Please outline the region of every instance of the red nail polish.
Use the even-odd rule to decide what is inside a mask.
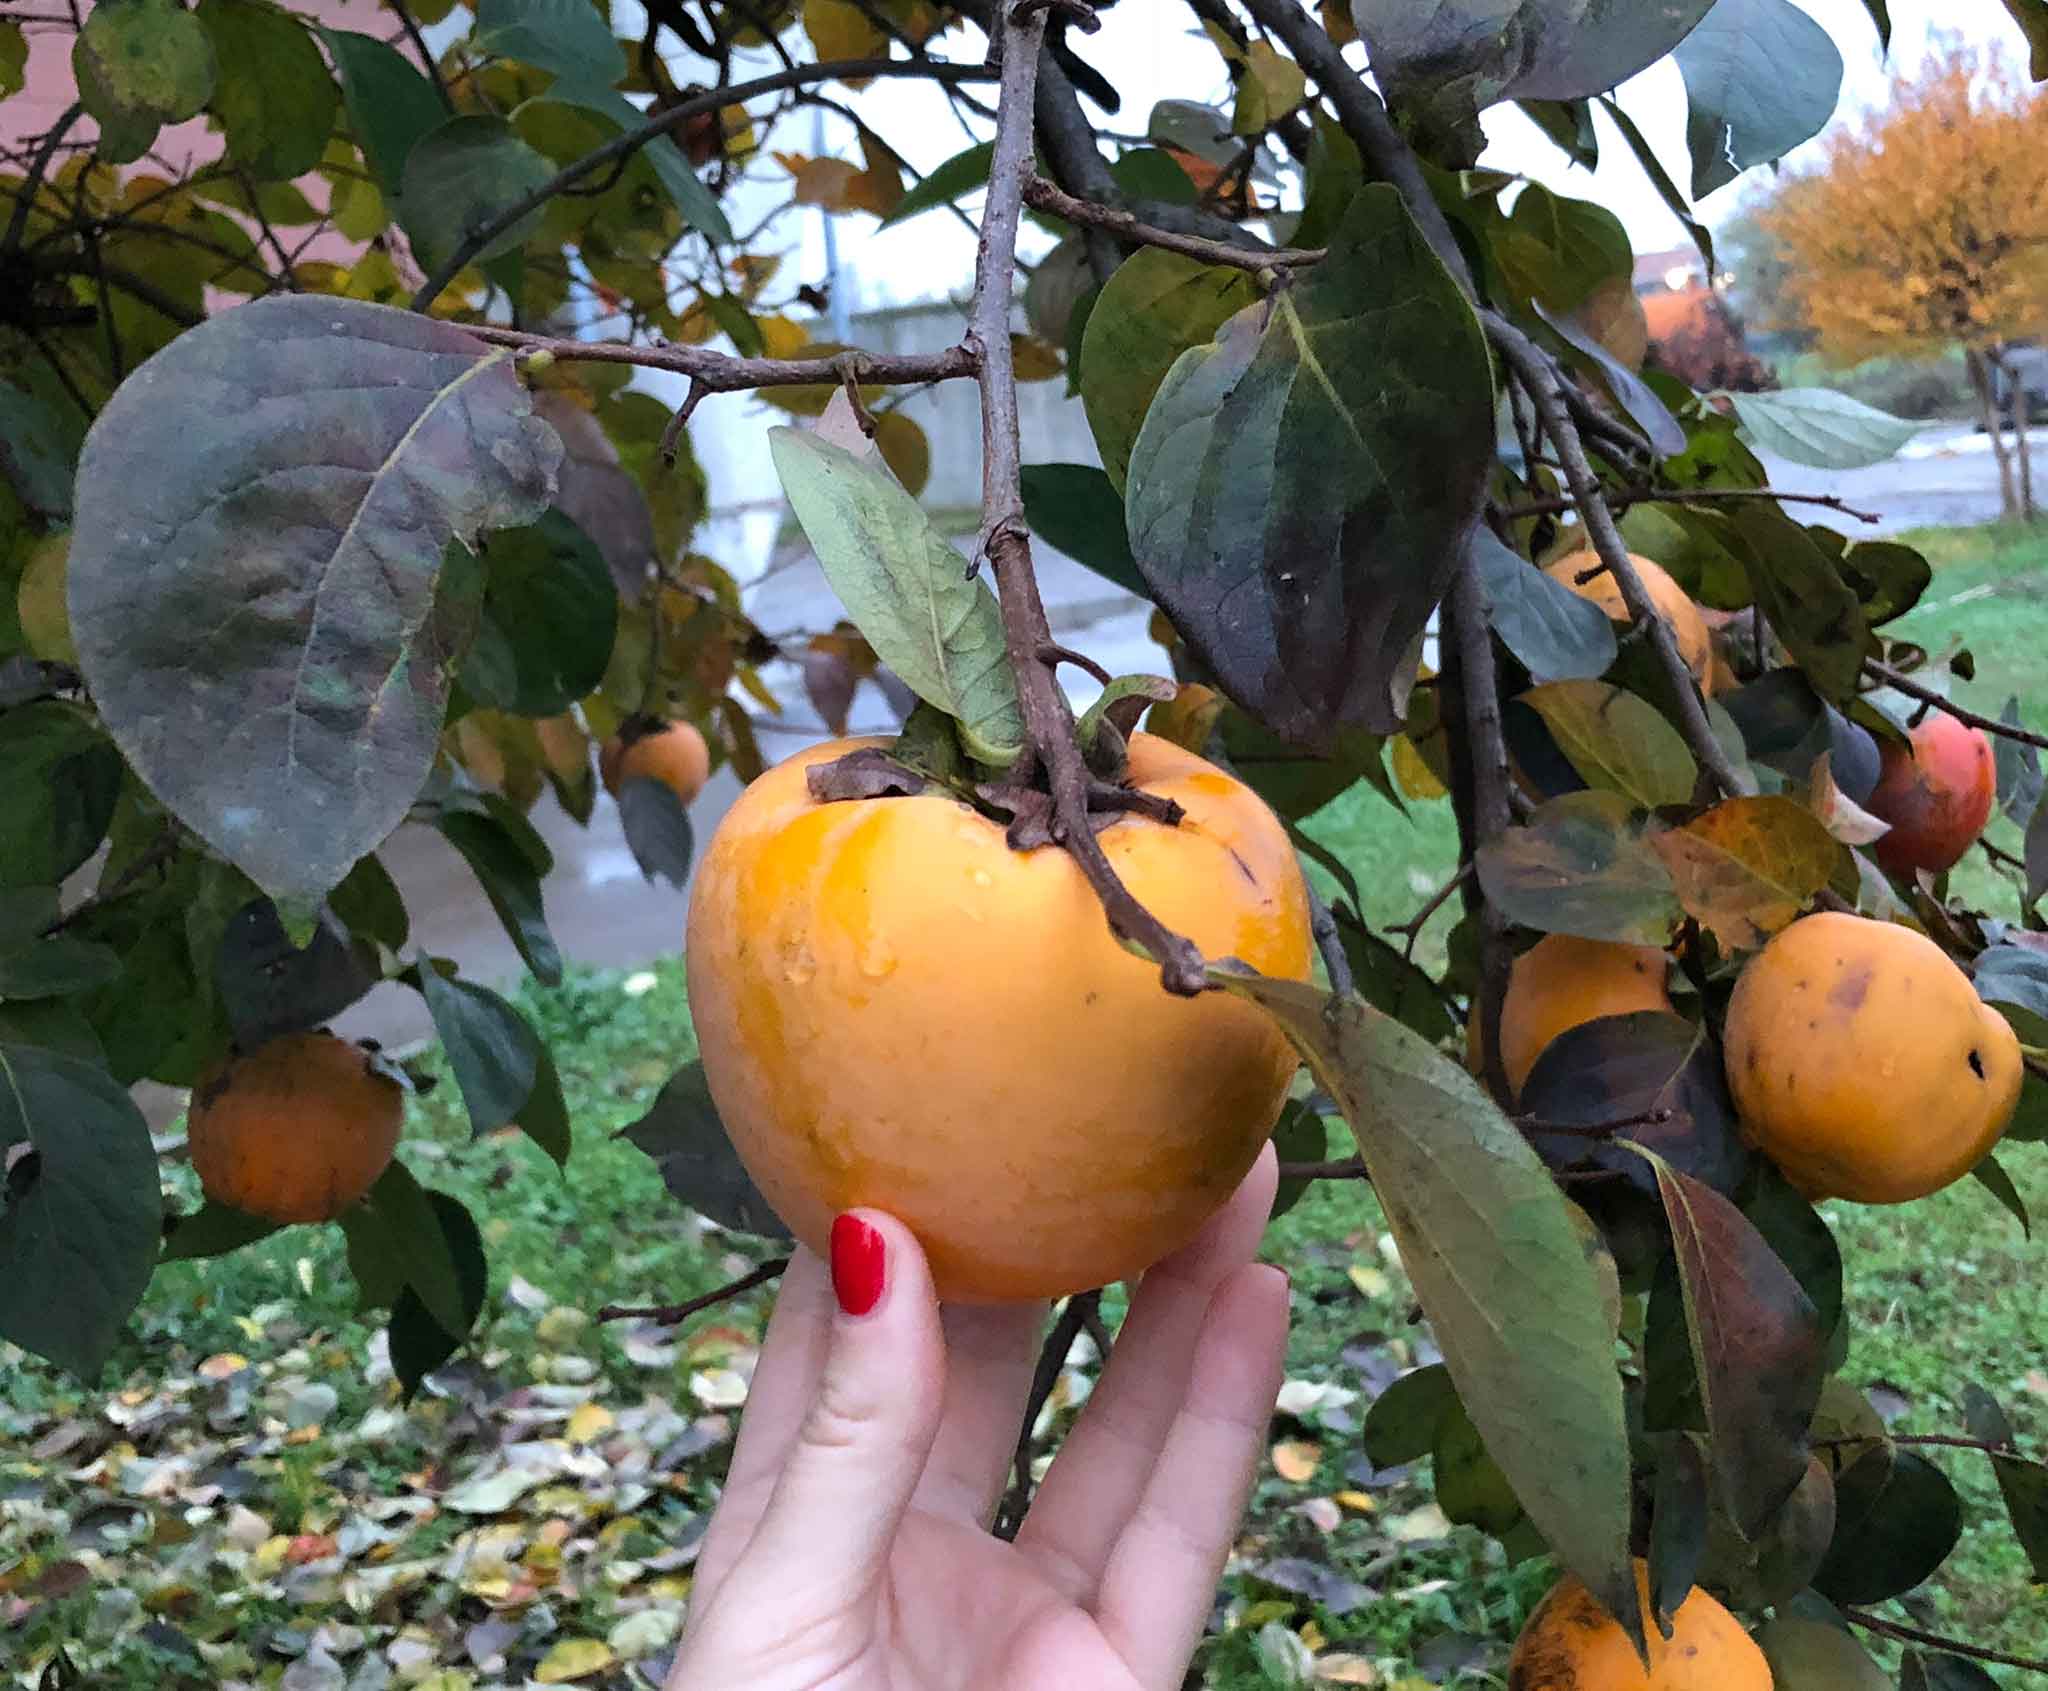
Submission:
[[[851,1316],[864,1316],[876,1306],[884,1288],[886,1251],[884,1234],[855,1214],[840,1214],[833,1223],[830,1242],[830,1267],[833,1286],[842,1311]]]

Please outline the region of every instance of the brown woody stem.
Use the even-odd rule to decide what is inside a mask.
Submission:
[[[843,380],[843,355],[790,359],[739,357],[689,345],[652,346],[613,341],[576,341],[483,324],[461,324],[462,331],[487,342],[550,355],[562,362],[617,363],[687,375],[702,394],[794,385],[837,384]],[[862,380],[877,385],[926,383],[975,375],[978,361],[970,347],[956,346],[928,354],[862,354]]]
[[[1505,320],[1490,315],[1484,322],[1490,340],[1530,398],[1562,464],[1595,552],[1612,575],[1635,625],[1646,631],[1675,700],[1679,729],[1697,761],[1723,795],[1736,795],[1751,790],[1713,733],[1697,683],[1678,648],[1671,627],[1657,609],[1633,563],[1616,523],[1603,486],[1588,461],[1580,433],[1565,399],[1565,386],[1554,363],[1526,336]]]
[[[1772,488],[1675,490],[1644,487],[1608,489],[1606,495],[1611,506],[1620,510],[1639,503],[1698,505],[1747,500],[1766,500],[1812,504],[1833,509],[1864,523],[1879,523],[1881,515],[1849,506],[1839,495],[1789,492]],[[1523,502],[1501,509],[1500,516],[1512,520],[1574,510],[1579,502],[1574,494]]]
[[[1076,739],[1074,716],[1044,652],[1055,646],[1034,573],[1023,513],[1018,402],[1010,338],[1016,238],[1032,144],[1034,95],[1044,28],[1043,12],[1002,11],[992,25],[1001,63],[997,124],[966,345],[977,362],[982,401],[983,488],[982,547],[995,578],[1010,668],[1016,681],[1028,744],[1025,760],[1043,774],[1051,800],[1050,832],[1094,887],[1113,933],[1143,948],[1158,963],[1166,990],[1192,997],[1206,988],[1206,971],[1198,948],[1169,930],[1127,890],[1104,853],[1089,818],[1090,779]]]
[[[1326,256],[1326,249],[1273,249],[1247,244],[1257,239],[1247,230],[1238,244],[1170,230],[1141,221],[1134,212],[1075,197],[1035,174],[1023,182],[1023,201],[1033,208],[1088,228],[1099,229],[1132,243],[1153,246],[1185,255],[1206,263],[1229,266],[1253,272],[1314,264]]]
[[[1846,1620],[1859,1627],[1899,1641],[1918,1644],[1945,1652],[1999,1665],[2003,1665],[2048,1675],[2048,1659],[2031,1658],[1992,1650],[1881,1618],[1861,1609],[1843,1608],[1840,1612]]]
[[[1099,1350],[1107,1355],[1099,1314],[1100,1290],[1075,1294],[1064,1306],[1042,1347],[1034,1373],[1015,1452],[1013,1483],[1000,1504],[994,1528],[995,1537],[1013,1541],[1028,1509],[1031,1490],[1032,1434],[1036,1423],[1055,1386],[1076,1338],[1084,1331],[1090,1332]]]
[[[737,1297],[781,1275],[791,1260],[785,1256],[769,1260],[735,1280],[719,1288],[678,1304],[642,1307],[606,1305],[597,1312],[596,1320],[602,1322],[630,1319],[641,1319],[672,1326],[701,1311]]]
[[[2037,748],[2048,748],[2048,737],[2010,723],[1991,718],[1956,704],[1925,684],[1916,681],[1907,673],[1874,659],[1868,659],[1863,666],[1866,674],[1885,685],[1934,707],[1961,722],[1982,731]]]

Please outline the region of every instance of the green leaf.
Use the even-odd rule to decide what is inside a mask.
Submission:
[[[626,843],[647,881],[665,878],[678,889],[686,888],[695,847],[694,831],[687,810],[676,791],[659,779],[644,777],[623,781],[616,796]]]
[[[787,1231],[743,1168],[718,1115],[701,1062],[693,1062],[680,1069],[666,1082],[646,1114],[622,1130],[620,1134],[654,1161],[669,1192],[681,1202],[728,1229],[771,1237],[786,1237]]]
[[[340,102],[339,91],[304,21],[265,0],[202,0],[195,14],[206,31],[220,72],[211,105],[225,132],[227,157],[260,182],[287,181],[312,169],[322,160]]]
[[[51,522],[70,520],[74,469],[84,431],[75,408],[55,403],[50,397],[21,386],[0,381],[0,472],[29,511]]]
[[[1154,399],[1131,458],[1127,502],[1132,552],[1159,605],[1231,696],[1287,741],[1326,750],[1346,727],[1388,733],[1401,726],[1413,652],[1455,569],[1479,504],[1495,431],[1490,365],[1477,318],[1391,188],[1377,183],[1360,191],[1323,260],[1304,278],[1225,324],[1220,341],[1183,353]],[[1084,361],[1087,383],[1101,375]]]
[[[877,656],[919,696],[960,723],[964,745],[982,763],[1007,767],[1023,745],[1023,723],[1005,653],[1000,615],[994,595],[883,466],[793,427],[777,427],[769,435],[775,470],[829,581]]]
[[[1735,393],[1730,395],[1745,440],[1754,447],[1775,453],[1796,463],[1834,470],[1863,468],[1889,460],[1926,427],[1925,423],[1898,418],[1831,389],[1803,388],[1764,393]]]
[[[1725,518],[1720,531],[1742,563],[1755,598],[1813,689],[1830,702],[1847,708],[1856,695],[1864,661],[1877,647],[1853,590],[1845,583],[1839,565],[1806,530],[1777,510],[1754,505]]]
[[[2029,46],[2031,76],[2036,82],[2048,80],[2048,0],[2004,0],[2005,7],[2019,27]]]
[[[1904,614],[1914,607],[1932,581],[1932,569],[1925,557],[1911,546],[1891,541],[1868,541],[1850,545],[1840,558],[1840,573],[1861,605],[1866,623],[1873,628]]]
[[[1698,776],[1697,765],[1677,730],[1647,700],[1598,680],[1573,680],[1535,687],[1520,697],[1543,718],[1564,755],[1591,786],[1611,790],[1644,809],[1689,802]]]
[[[1676,457],[1686,446],[1685,431],[1651,385],[1617,359],[1575,316],[1553,314],[1538,300],[1532,308],[1606,388],[1627,415],[1643,432],[1656,454],[1667,459]]]
[[[229,1254],[280,1230],[279,1224],[207,1198],[197,1210],[168,1222],[161,1262],[204,1260]]]
[[[588,537],[606,561],[619,597],[632,602],[642,599],[658,554],[652,512],[638,481],[625,467],[602,422],[564,393],[544,392],[535,396],[535,412],[549,422],[563,442],[564,456],[559,473],[555,509]],[[665,477],[687,477],[688,467],[661,471]],[[616,407],[607,407],[608,418],[620,415]]]
[[[416,1294],[428,1314],[445,1332],[458,1338],[469,1333],[476,1311],[466,1294],[456,1252],[430,1194],[399,1161],[393,1161],[362,1202],[381,1237],[381,1245],[406,1286]]]
[[[1627,943],[1665,945],[1681,913],[1669,873],[1632,818],[1629,802],[1610,792],[1569,793],[1541,805],[1528,822],[1479,849],[1476,870],[1485,896],[1512,922],[1542,931]]]
[[[1153,200],[1176,205],[1194,205],[1198,198],[1198,191],[1184,169],[1171,153],[1161,148],[1136,148],[1123,153],[1111,166],[1112,177],[1122,195],[1131,200]]]
[[[373,854],[358,861],[330,896],[329,907],[354,935],[366,937],[394,952],[403,949],[410,934],[410,921],[401,892],[379,858]]]
[[[1986,1668],[1967,1658],[1952,1654],[1909,1650],[1904,1653],[1899,1683],[1900,1691],[2000,1691],[1999,1683]]]
[[[509,825],[503,800],[484,811],[446,809],[435,818],[438,828],[469,864],[505,930],[536,977],[546,985],[558,984],[561,974],[561,954],[545,922],[542,880],[553,865],[543,845],[539,862],[527,847],[538,840],[514,810],[510,815],[522,824],[522,830]]]
[[[1600,152],[1597,130],[1592,120],[1592,106],[1584,100],[1546,101],[1525,99],[1517,102],[1520,108],[1572,162],[1590,171],[1598,168]]]
[[[1633,119],[1617,100],[1603,96],[1598,103],[1621,132],[1649,181],[1700,252],[1711,275],[1719,271],[1711,233],[1693,214],[1693,208]]]
[[[28,44],[21,25],[13,22],[0,22],[0,99],[19,91],[25,86]]]
[[[586,0],[478,0],[472,47],[476,52],[518,60],[552,72],[559,76],[608,87],[622,79],[626,72],[625,56],[604,15]]]
[[[296,295],[256,300],[188,331],[134,373],[103,410],[85,445],[68,578],[72,631],[94,699],[129,762],[171,811],[281,903],[315,903],[398,824],[417,796],[435,757],[458,634],[436,611],[447,542],[537,518],[547,504],[560,445],[532,410],[507,356],[420,315],[343,299]],[[164,676],[203,677],[204,685],[165,686]]]
[[[1822,1621],[1780,1613],[1754,1635],[1771,1671],[1773,1691],[1892,1691],[1892,1681],[1848,1631]]]
[[[1388,941],[1370,929],[1351,906],[1339,902],[1334,911],[1345,956],[1353,971],[1355,991],[1372,1007],[1396,1019],[1433,1042],[1449,1039],[1456,1030],[1440,989],[1427,973]]]
[[[423,266],[435,269],[452,257],[460,246],[557,174],[551,162],[516,135],[508,121],[493,115],[451,117],[417,140],[407,156],[396,209]],[[478,263],[519,248],[539,226],[545,208],[538,205],[472,255]]]
[[[1744,1214],[1763,1236],[1775,1255],[1789,1268],[1813,1302],[1832,1365],[1838,1367],[1846,1355],[1848,1339],[1844,1293],[1844,1273],[1840,1249],[1824,1216],[1770,1164],[1753,1164],[1750,1194],[1743,1205]]]
[[[1280,1162],[1322,1162],[1328,1156],[1328,1130],[1324,1116],[1305,1099],[1290,1099],[1284,1107],[1271,1139]],[[1269,1223],[1291,1210],[1309,1190],[1314,1181],[1307,1178],[1283,1177],[1277,1183]]]
[[[1558,313],[1570,313],[1603,283],[1629,280],[1635,262],[1629,234],[1614,214],[1596,203],[1558,195],[1533,182],[1524,188],[1493,242],[1493,254],[1511,288]]]
[[[1083,404],[1108,478],[1120,495],[1125,492],[1129,461],[1151,403],[1172,366],[1183,353],[1210,340],[1226,321],[1259,298],[1257,287],[1246,273],[1233,267],[1213,266],[1149,246],[1126,259],[1104,284],[1088,314],[1079,345]]]
[[[2025,1200],[2009,1174],[1993,1153],[1988,1153],[1971,1171],[1974,1178],[2017,1220],[2026,1236],[2031,1239],[2031,1215]]]
[[[1375,1399],[1366,1416],[1361,1433],[1361,1443],[1369,1461],[1378,1469],[1398,1467],[1430,1455],[1443,1419],[1460,1409],[1457,1391],[1446,1365],[1439,1363],[1417,1368],[1397,1378]]]
[[[515,1119],[521,1130],[561,1168],[565,1169],[573,1147],[573,1134],[559,1073],[550,1046],[541,1041],[533,1088]]]
[[[430,81],[394,48],[371,36],[351,31],[321,28],[320,32],[340,76],[349,123],[387,204],[396,206],[403,183],[405,165],[415,144],[448,116]]]
[[[606,561],[588,535],[559,510],[550,510],[535,524],[498,532],[484,549],[484,597],[481,621],[459,678],[463,689],[475,703],[529,717],[558,715],[595,690],[607,670],[618,628],[619,595]]]
[[[1719,0],[1673,50],[1689,99],[1687,137],[1693,163],[1692,197],[1702,199],[1752,166],[1776,160],[1823,129],[1834,113],[1844,72],[1840,53],[1825,30],[1788,0]]]
[[[1875,1446],[1853,1462],[1837,1476],[1837,1528],[1827,1556],[1812,1582],[1815,1589],[1839,1604],[1869,1604],[1883,1601],[1920,1585],[1938,1569],[1956,1545],[1962,1529],[1962,1507],[1954,1487],[1940,1468],[1911,1450]]]
[[[181,122],[198,114],[215,88],[216,64],[207,33],[197,18],[170,0],[106,0],[91,10],[73,46],[72,64],[81,103],[102,126],[98,152],[112,163],[130,163],[148,150],[161,124]]]
[[[1306,167],[1307,180],[1302,213],[1290,239],[1301,247],[1326,246],[1364,182],[1363,164],[1357,146],[1330,114],[1319,106],[1313,110],[1314,131]]]
[[[921,182],[912,187],[880,221],[878,227],[887,228],[927,211],[951,204],[987,183],[993,156],[993,141],[970,146],[939,164]]]
[[[321,1026],[361,999],[381,979],[376,954],[370,945],[352,943],[330,915],[322,911],[309,944],[293,946],[274,904],[266,898],[248,902],[229,919],[211,963],[212,974],[239,1046],[249,1050],[280,1034]]]
[[[0,1336],[94,1383],[147,1284],[156,1259],[162,1221],[157,1164],[147,1125],[124,1089],[99,1065],[40,1046],[0,1040],[0,1148],[27,1141],[35,1155],[14,1165],[0,1184]]]
[[[105,836],[124,777],[119,755],[88,716],[72,705],[53,700],[40,700],[0,713],[0,811],[0,886],[55,885],[87,861]]]
[[[1881,51],[1888,54],[1892,30],[1892,25],[1889,13],[1888,0],[1864,0],[1879,37]],[[2042,4],[2042,0],[2010,0],[2013,7]],[[2048,7],[2043,8],[2044,21],[2048,21]]]
[[[729,245],[735,238],[723,209],[670,136],[663,135],[647,143],[638,154],[648,162],[687,224],[714,242]],[[573,105],[607,118],[621,131],[637,128],[647,117],[621,94],[608,87],[565,78],[552,86],[542,98]]]
[[[1473,528],[1470,543],[1477,561],[1492,628],[1536,683],[1595,678],[1614,661],[1618,649],[1613,625],[1600,605],[1550,577],[1497,538],[1483,523]]]
[[[1687,1433],[1669,1433],[1659,1436],[1648,1558],[1652,1608],[1660,1624],[1669,1620],[1693,1589],[1706,1549],[1710,1515],[1706,1472],[1698,1441]]]
[[[1122,496],[1103,470],[1088,465],[1056,463],[1022,466],[1022,488],[1027,522],[1033,532],[1054,549],[1089,567],[1117,586],[1141,598],[1149,593],[1131,556]]]
[[[1630,1459],[1611,1317],[1564,1199],[1524,1138],[1465,1072],[1420,1037],[1353,998],[1337,1000],[1311,986],[1217,970],[1213,982],[1264,1007],[1292,1037],[1350,1123],[1412,1283],[1467,1411],[1522,1506],[1562,1561],[1616,1616],[1639,1614],[1629,1551]]]
[[[405,1400],[410,1400],[426,1376],[457,1352],[481,1313],[488,1287],[487,1264],[481,1236],[473,1217],[458,1199],[436,1190],[425,1194],[446,1241],[455,1268],[466,1321],[459,1330],[448,1331],[411,1284],[402,1285],[392,1302],[388,1336],[391,1363]]]
[[[514,1122],[533,1094],[544,1046],[521,1014],[499,994],[474,982],[448,978],[424,959],[417,968],[421,989],[457,1081],[474,1133],[481,1136]]]
[[[57,934],[14,950],[0,951],[0,1000],[13,1001],[49,999],[92,990],[120,977],[122,965],[119,955],[107,946],[64,934]]]
[[[1826,1373],[1824,1335],[1813,1302],[1759,1232],[1730,1200],[1644,1149],[1658,1180],[1676,1256],[1692,1356],[1713,1443],[1713,1470],[1725,1509],[1745,1538],[1753,1538],[1789,1498],[1808,1472],[1807,1434]]]
[[[2020,1457],[2014,1449],[2015,1437],[2009,1418],[1995,1398],[1974,1382],[1965,1388],[1963,1398],[1966,1420],[1971,1436],[1999,1449],[1992,1454],[1991,1461],[2016,1539],[2029,1560],[2035,1583],[2048,1582],[2048,1466]]]

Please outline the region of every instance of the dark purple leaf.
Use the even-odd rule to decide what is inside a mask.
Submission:
[[[1837,1525],[1828,1555],[1813,1579],[1813,1587],[1840,1605],[1877,1603],[1915,1588],[1935,1572],[1953,1549],[1961,1533],[1962,1511],[1955,1489],[1942,1470],[1912,1450],[1874,1446],[1843,1469],[1837,1480]]]

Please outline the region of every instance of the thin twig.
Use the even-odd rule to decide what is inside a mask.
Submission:
[[[1351,1179],[1370,1179],[1370,1173],[1362,1158],[1355,1157],[1339,1160],[1311,1162],[1281,1162],[1278,1166],[1279,1177],[1284,1180]]]
[[[790,1257],[782,1256],[763,1263],[739,1278],[715,1290],[674,1305],[638,1307],[607,1304],[597,1312],[596,1319],[600,1322],[639,1318],[671,1327],[705,1309],[739,1296],[782,1274],[789,1264]]]
[[[1231,266],[1256,273],[1263,270],[1312,265],[1327,256],[1327,249],[1266,249],[1181,233],[1147,224],[1129,210],[1079,198],[1034,174],[1023,185],[1023,199],[1033,208],[1087,227],[1100,229],[1132,243],[1158,247],[1213,264]]]
[[[1453,578],[1445,608],[1445,674],[1456,682],[1438,688],[1455,775],[1470,799],[1462,820],[1469,823],[1465,855],[1476,862],[1476,853],[1502,837],[1510,827],[1509,769],[1486,599],[1479,577],[1476,551],[1468,550]],[[1471,1013],[1478,1018],[1486,1086],[1503,1106],[1511,1104],[1516,1091],[1506,1071],[1499,1025],[1513,962],[1505,918],[1490,900],[1481,899],[1478,910],[1481,939],[1480,981]]]
[[[1313,884],[1304,880],[1309,906],[1312,934],[1325,967],[1331,992],[1339,998],[1352,994],[1355,983],[1350,961],[1342,942],[1342,934],[1334,913]]]
[[[593,171],[630,155],[695,118],[754,97],[817,82],[850,78],[915,77],[944,82],[987,80],[994,74],[987,66],[953,64],[945,61],[883,58],[803,64],[681,101],[616,136],[569,165],[468,236],[412,297],[411,309],[423,312],[473,258],[536,210]]]
[[[1029,1505],[1031,1487],[1032,1431],[1056,1384],[1075,1341],[1099,1303],[1100,1291],[1089,1291],[1071,1297],[1061,1311],[1041,1349],[1032,1382],[1015,1451],[1013,1484],[1000,1504],[993,1532],[999,1539],[1014,1540]]]
[[[1959,705],[1904,672],[1877,660],[1867,659],[1864,664],[1864,672],[1885,685],[1936,708],[1965,724],[1985,732],[2038,748],[2048,748],[2048,737],[2007,722],[1988,717]]]
[[[1555,365],[1529,338],[1504,319],[1489,316],[1485,321],[1489,339],[1530,397],[1561,462],[1595,552],[1613,576],[1633,622],[1648,635],[1675,701],[1678,728],[1698,763],[1721,793],[1732,796],[1751,790],[1716,737],[1708,720],[1698,683],[1678,650],[1671,626],[1656,607],[1632,561],[1564,398],[1564,383]]]
[[[38,196],[50,163],[64,135],[84,112],[83,102],[75,102],[58,116],[31,160],[24,181],[19,189],[4,237],[0,237],[0,251],[13,252],[19,248],[31,208]]]
[[[1976,1660],[2048,1674],[2048,1659],[2031,1658],[1992,1650],[1884,1619],[1861,1609],[1845,1607],[1839,1611],[1846,1620],[1859,1627],[1904,1642],[1914,1643]]]
[[[619,363],[685,375],[708,393],[794,385],[836,384],[842,380],[844,354],[795,359],[740,357],[685,344],[654,346],[615,341],[576,341],[483,324],[461,324],[462,331],[489,342],[550,355],[562,362]],[[862,381],[877,385],[927,383],[975,375],[978,361],[973,349],[963,345],[928,354],[861,354]]]
[[[1143,948],[1158,963],[1165,988],[1190,997],[1205,989],[1206,973],[1200,951],[1170,930],[1126,889],[1099,843],[1089,815],[1089,775],[1077,744],[1072,710],[1042,653],[1055,645],[1035,578],[1023,511],[1018,403],[1010,337],[1016,238],[1032,146],[1034,98],[1044,26],[1043,13],[1003,14],[999,27],[1001,71],[997,121],[967,338],[978,360],[982,403],[982,550],[995,577],[1010,667],[1015,677],[1029,746],[1024,761],[1042,771],[1051,800],[1050,833],[1074,860],[1097,894],[1113,933]]]
[[[1958,1435],[1922,1434],[1895,1434],[1887,1432],[1833,1438],[1811,1441],[1809,1449],[1836,1449],[1862,1446],[1883,1445],[1967,1449],[1994,1456],[2019,1454],[2012,1446]]]
[[[1431,918],[1454,893],[1463,885],[1474,869],[1474,861],[1468,858],[1459,868],[1456,873],[1435,891],[1417,913],[1405,923],[1389,926],[1385,931],[1391,934],[1401,934],[1404,938],[1403,957],[1412,961],[1414,949],[1423,928]]]
[[[1880,514],[1852,507],[1840,495],[1790,492],[1773,488],[1676,490],[1643,487],[1609,488],[1605,494],[1612,508],[1621,509],[1640,503],[1691,505],[1747,500],[1770,500],[1825,506],[1861,522],[1874,524],[1882,520]],[[1569,494],[1523,502],[1503,508],[1499,515],[1510,520],[1560,513],[1577,508],[1577,496]]]
[[[385,0],[397,17],[405,34],[415,49],[445,111],[453,115],[457,108],[436,59],[424,37],[420,26],[403,0]]]
[[[148,872],[165,862],[176,850],[180,839],[175,825],[166,822],[158,834],[121,872],[105,889],[86,898],[52,922],[42,931],[44,938],[57,933],[85,917],[106,907],[129,893]]]

